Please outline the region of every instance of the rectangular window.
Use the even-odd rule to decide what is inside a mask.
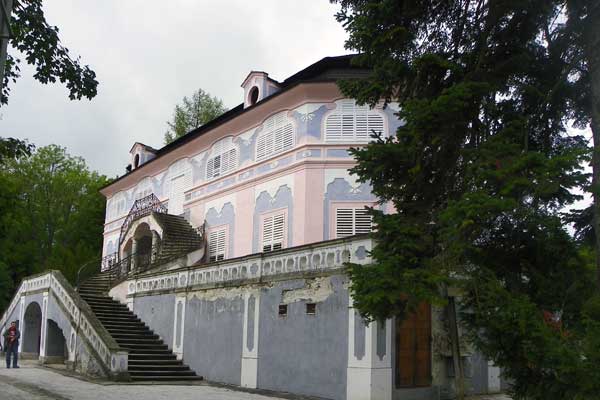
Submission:
[[[208,235],[209,261],[211,262],[223,260],[226,258],[227,236],[226,232],[227,228],[224,227],[210,231]]]
[[[288,306],[285,304],[280,304],[278,308],[278,315],[281,317],[285,317],[287,316]]]
[[[263,217],[262,230],[262,251],[266,252],[278,250],[284,248],[285,238],[285,212],[281,212],[276,214],[270,214]]]
[[[424,303],[417,308],[415,313],[407,316],[403,320],[396,318],[396,387],[408,387],[431,386],[431,305]]]
[[[371,232],[373,227],[372,220],[372,216],[369,214],[367,209],[363,207],[340,207],[336,209],[336,220],[335,224],[336,230],[336,237],[341,238],[358,234],[362,234]]]

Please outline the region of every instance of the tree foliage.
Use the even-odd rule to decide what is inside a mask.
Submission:
[[[397,117],[405,122],[392,137],[375,136],[371,145],[353,150],[358,165],[352,170],[371,185],[382,202],[391,202],[398,212],[389,216],[373,210],[377,227],[373,266],[350,266],[355,305],[368,320],[402,316],[423,301],[443,304],[447,286],[460,287],[469,313],[463,315],[475,344],[513,380],[514,398],[557,399],[600,398],[597,371],[589,367],[600,358],[598,301],[594,283],[594,268],[587,251],[567,232],[561,210],[580,198],[573,190],[589,187],[589,177],[582,168],[592,154],[584,138],[566,132],[569,121],[581,127],[593,124],[591,65],[585,51],[590,27],[599,21],[590,1],[525,1],[459,0],[455,1],[341,0],[337,17],[349,33],[347,47],[360,53],[353,62],[372,71],[366,79],[339,82],[343,93],[363,103],[399,101],[401,108]]]
[[[181,104],[175,106],[172,120],[167,122],[169,129],[165,134],[164,138],[165,144],[168,144],[194,129],[203,125],[227,111],[222,101],[216,97],[212,97],[202,89],[198,89],[190,98],[184,97]]]
[[[52,145],[35,150],[31,155],[5,160],[0,169],[0,179],[3,189],[0,206],[0,284],[15,289],[22,277],[49,269],[60,269],[70,282],[74,282],[80,266],[101,254],[105,202],[98,190],[107,183],[107,179],[88,169],[83,159],[69,155],[63,147]],[[3,292],[2,302],[9,300],[12,292]],[[3,277],[7,270],[11,279],[7,283]]]
[[[20,76],[21,57],[24,57],[27,63],[35,67],[34,78],[43,84],[59,82],[66,84],[71,100],[80,99],[84,97],[90,99],[96,96],[98,84],[95,73],[88,65],[82,65],[80,58],[73,58],[67,48],[63,46],[58,35],[60,29],[47,23],[42,7],[43,0],[13,0],[13,11],[11,17],[11,27],[13,35],[10,40],[10,45],[19,52],[13,55],[9,54],[6,61],[4,80],[0,101],[3,105],[7,103],[10,90],[9,82],[15,82]]]

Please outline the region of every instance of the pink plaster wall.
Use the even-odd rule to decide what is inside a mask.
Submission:
[[[237,191],[236,196],[236,203],[235,207],[236,211],[235,220],[236,232],[235,249],[233,249],[233,255],[234,257],[246,255],[252,253],[253,225],[253,214],[255,199],[254,192],[254,188],[250,187]]]
[[[302,211],[305,213],[304,244],[318,242],[323,240],[323,209],[324,195],[323,191],[324,181],[324,168],[313,168],[306,169],[306,178],[307,192],[305,198],[305,206]]]

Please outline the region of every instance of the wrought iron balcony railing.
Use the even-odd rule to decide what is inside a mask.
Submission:
[[[142,217],[149,215],[153,212],[162,213],[168,213],[168,201],[162,202],[153,193],[147,196],[135,201],[121,227],[119,241],[119,249],[122,244],[126,233],[129,228],[134,221]]]

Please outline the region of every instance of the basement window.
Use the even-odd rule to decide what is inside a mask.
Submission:
[[[281,317],[286,317],[287,315],[288,309],[288,305],[286,304],[280,304],[278,310],[278,315]]]
[[[315,315],[316,313],[316,303],[306,303],[306,314],[309,315]]]

